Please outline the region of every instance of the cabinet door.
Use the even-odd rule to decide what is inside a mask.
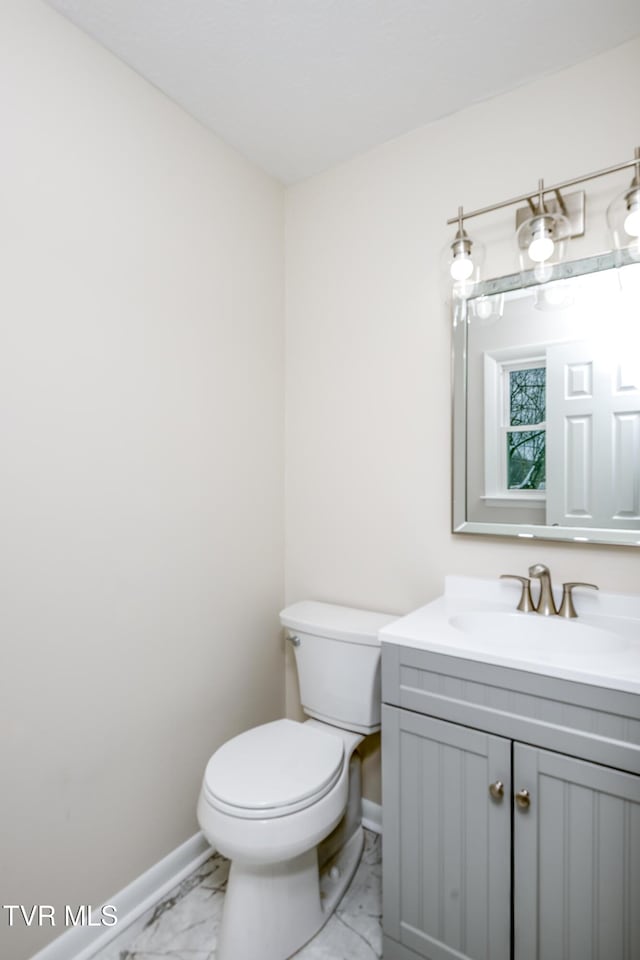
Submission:
[[[385,939],[385,958],[417,955],[432,960],[507,960],[510,956],[511,806],[510,741],[470,729],[384,705],[382,726],[384,854],[383,921],[385,936],[402,945],[401,949]],[[504,798],[491,799],[488,786],[500,780],[504,785]]]
[[[514,748],[514,791],[528,790],[531,798],[529,808],[514,807],[514,923],[516,960],[638,960],[640,956],[640,777],[515,743]]]

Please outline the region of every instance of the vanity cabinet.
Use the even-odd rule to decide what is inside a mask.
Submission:
[[[636,695],[391,644],[383,644],[383,715],[382,726],[384,842],[383,915],[385,960],[636,960],[640,957],[640,719]]]

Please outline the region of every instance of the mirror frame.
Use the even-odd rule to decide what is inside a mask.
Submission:
[[[467,519],[466,493],[467,487],[467,356],[468,300],[483,295],[489,296],[540,285],[531,272],[525,274],[517,273],[477,283],[468,297],[456,298],[453,304],[452,372],[452,532],[458,533],[513,537],[519,539],[634,546],[640,546],[640,530],[578,527],[472,521]],[[559,265],[556,269],[556,279],[565,279],[622,267],[636,263],[626,251],[615,251]]]

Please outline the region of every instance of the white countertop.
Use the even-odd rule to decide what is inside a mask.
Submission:
[[[520,585],[513,581],[454,576],[448,576],[443,596],[384,627],[379,634],[380,641],[575,681],[640,694],[640,597],[575,589],[574,598],[578,619],[570,620],[555,616],[545,618],[536,613],[521,613],[516,610],[520,595]],[[557,606],[561,597],[554,588]]]

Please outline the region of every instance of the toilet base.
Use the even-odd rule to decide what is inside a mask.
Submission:
[[[327,921],[336,909],[345,893],[359,865],[364,844],[364,831],[362,826],[358,826],[349,840],[329,862],[320,871],[320,894],[324,916],[323,923]]]
[[[325,866],[319,876],[316,847],[291,860],[269,865],[243,864],[233,860],[231,865],[216,956],[220,960],[287,960],[316,934],[333,913],[357,869],[363,846],[364,834],[361,825],[341,850]]]

